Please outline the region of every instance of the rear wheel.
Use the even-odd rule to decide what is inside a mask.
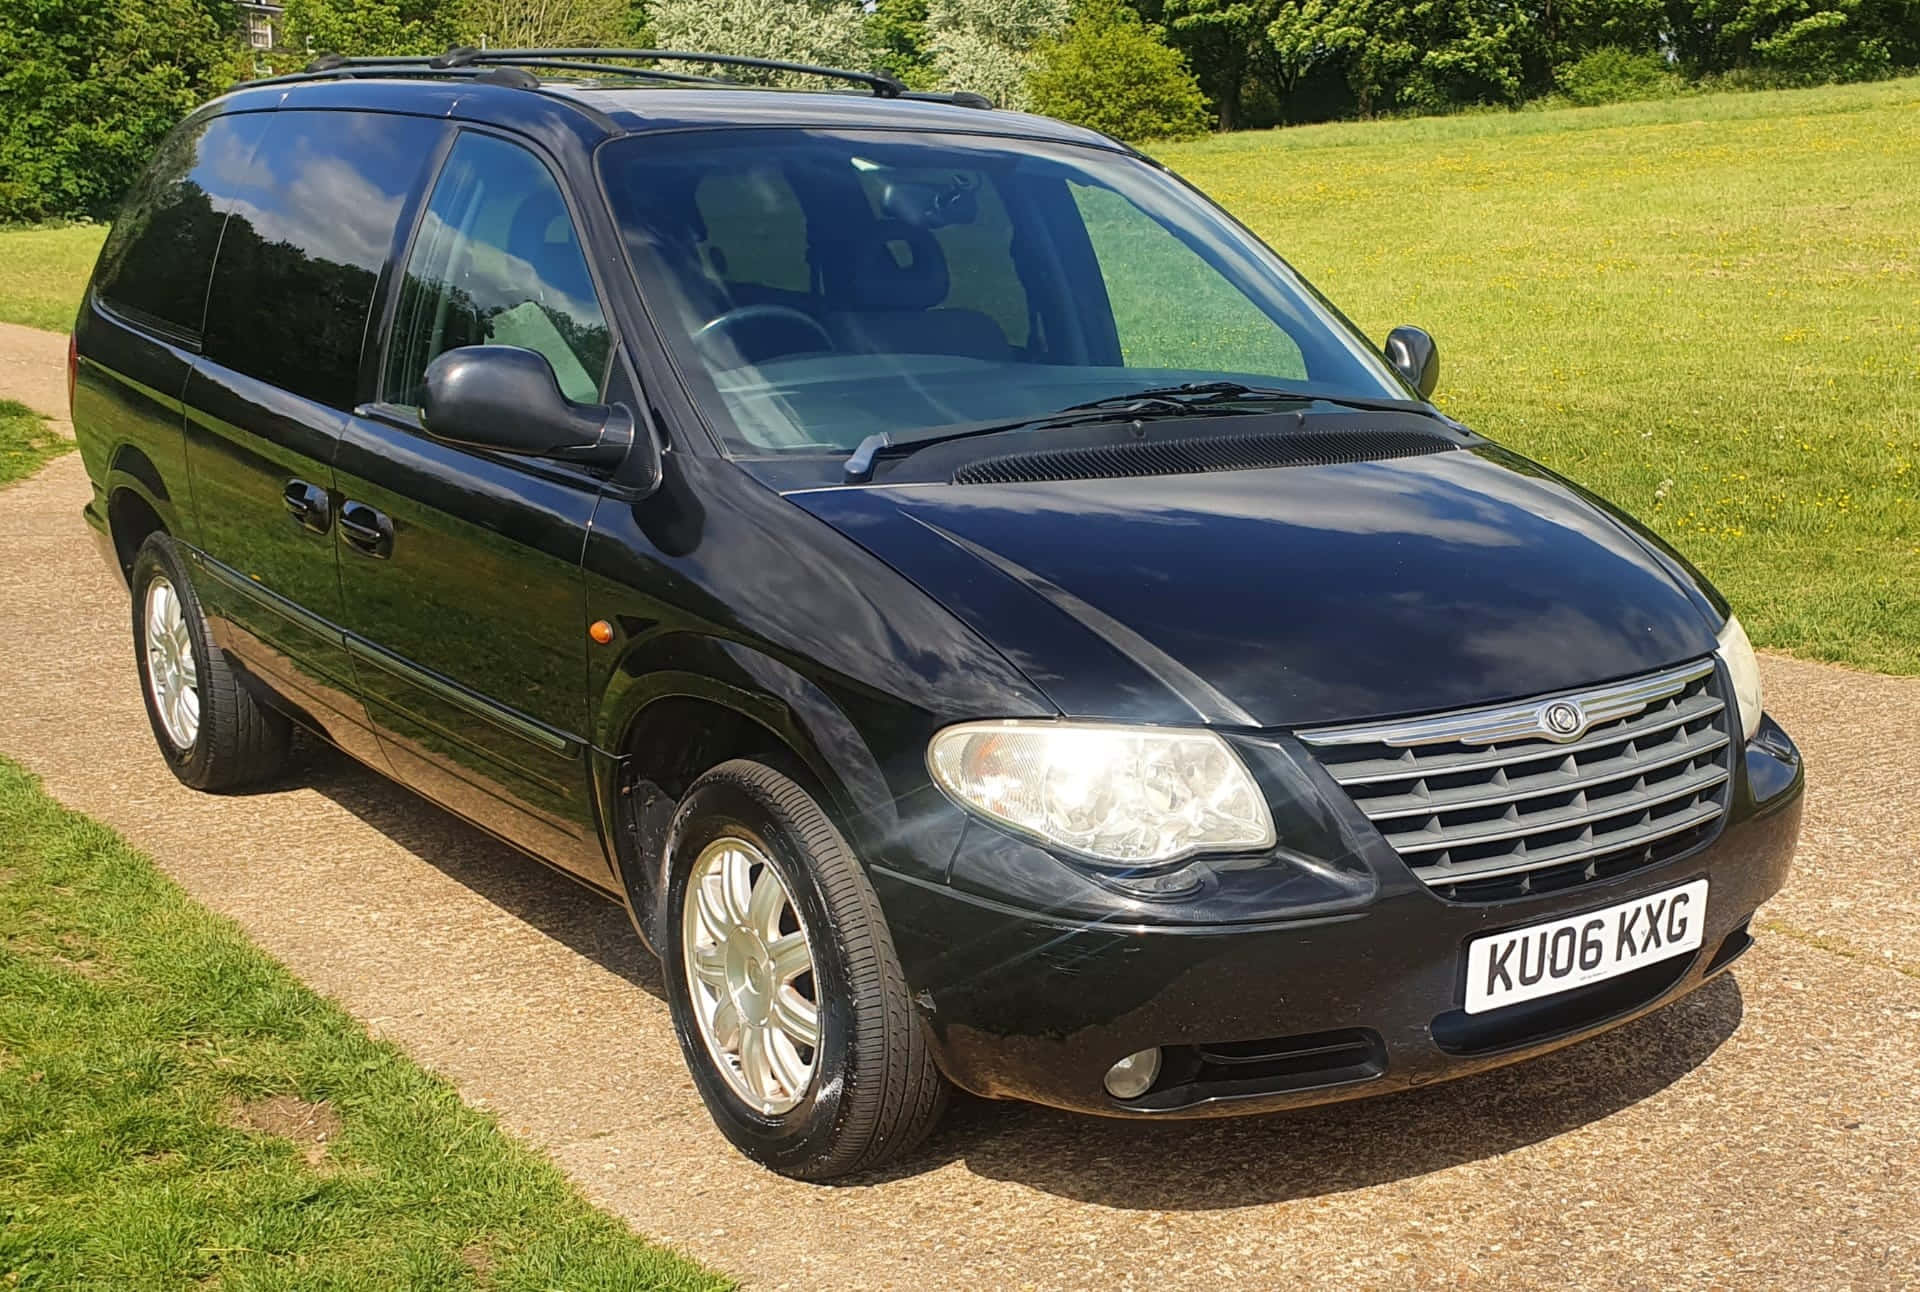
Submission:
[[[915,1149],[940,1119],[947,1092],[916,1014],[872,885],[838,831],[806,790],[784,774],[758,763],[734,760],[707,773],[687,792],[670,835],[665,958],[667,987],[682,1048],[701,1094],[721,1131],[748,1156],[783,1174],[818,1181],[884,1165]]]
[[[282,768],[292,739],[289,720],[254,698],[212,642],[194,589],[175,545],[164,533],[149,535],[137,553],[132,570],[132,628],[144,700],[156,741],[174,774],[186,785],[209,791],[229,790],[270,778]]]

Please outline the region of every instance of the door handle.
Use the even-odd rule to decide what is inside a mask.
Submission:
[[[394,535],[393,525],[389,517],[365,503],[349,500],[341,508],[338,521],[341,534],[351,546],[369,556],[384,559],[391,555]]]
[[[331,508],[327,491],[319,486],[295,478],[286,484],[282,498],[290,516],[312,532],[320,534],[327,532],[331,521]]]

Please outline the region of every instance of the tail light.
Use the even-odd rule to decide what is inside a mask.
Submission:
[[[69,414],[71,418],[77,382],[78,356],[77,347],[77,338],[70,333],[67,351],[67,382],[69,401]]]

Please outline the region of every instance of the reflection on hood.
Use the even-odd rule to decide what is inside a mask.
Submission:
[[[1475,449],[1385,462],[1027,485],[838,490],[794,495],[797,501],[888,561],[983,633],[1069,714],[1266,727],[1307,725],[1465,706],[1576,687],[1697,658],[1713,649],[1712,626],[1679,583],[1621,526],[1566,487],[1496,449]]]

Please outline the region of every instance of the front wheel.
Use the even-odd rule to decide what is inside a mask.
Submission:
[[[670,834],[664,976],[682,1049],[703,1099],[722,1132],[749,1157],[785,1175],[820,1181],[889,1163],[914,1149],[938,1122],[948,1093],[914,1008],[872,885],[838,831],[811,796],[788,776],[758,763],[734,760],[703,775],[686,794]]]

